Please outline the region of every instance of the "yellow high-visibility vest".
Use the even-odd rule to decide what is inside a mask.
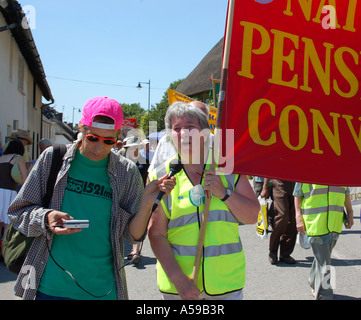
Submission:
[[[313,184],[302,184],[302,190],[304,195],[301,206],[303,218],[307,235],[312,236],[318,236],[327,234],[331,232],[341,233],[342,229],[344,204],[345,202],[345,195],[346,187],[325,186]]]
[[[245,284],[245,258],[238,230],[239,222],[220,199],[213,197],[211,201],[203,251],[197,285],[200,291],[204,291],[210,295],[221,295],[234,291],[241,290]],[[191,279],[194,264],[201,222],[201,216],[204,208],[203,204],[198,207],[193,206],[189,198],[189,192],[194,186],[183,169],[176,176],[177,184],[170,194],[160,202],[169,221],[167,235],[174,255],[182,270]],[[178,294],[158,260],[157,265],[157,281],[160,292]],[[170,160],[153,171],[150,175],[150,180],[154,180],[170,172],[169,168]],[[221,176],[224,187],[234,190],[239,177],[238,175]]]

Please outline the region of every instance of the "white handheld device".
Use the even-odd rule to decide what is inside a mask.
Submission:
[[[71,228],[69,229],[76,228],[89,228],[89,220],[66,220],[65,222],[64,220],[63,227],[66,228]]]

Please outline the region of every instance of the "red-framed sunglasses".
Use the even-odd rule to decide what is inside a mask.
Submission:
[[[104,144],[109,146],[112,145],[116,144],[118,142],[115,139],[109,138],[100,137],[96,135],[92,134],[88,134],[84,137],[90,142],[91,142],[95,143],[100,141],[101,139]]]

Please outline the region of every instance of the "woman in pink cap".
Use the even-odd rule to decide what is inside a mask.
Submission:
[[[123,112],[120,104],[113,99],[98,97],[88,101],[84,107],[80,127],[81,137],[67,148],[57,179],[49,209],[42,206],[42,198],[46,191],[46,182],[49,175],[53,154],[53,148],[48,148],[42,153],[17,197],[9,209],[9,216],[14,227],[27,236],[35,239],[17,279],[15,287],[15,294],[25,299],[128,299],[123,263],[124,259],[123,238],[132,244],[141,241],[144,237],[152,206],[160,190],[168,194],[175,185],[175,180],[164,177],[148,185],[145,189],[139,171],[133,162],[111,151],[118,138],[123,120]],[[89,220],[89,227],[84,229],[71,229],[63,226],[63,222],[73,219],[78,220]],[[34,277],[29,281],[29,271]]]

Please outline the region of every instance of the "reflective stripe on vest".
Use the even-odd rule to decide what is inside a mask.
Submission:
[[[323,213],[329,211],[339,211],[339,212],[343,211],[344,207],[342,206],[335,205],[331,205],[329,206],[314,208],[306,209],[302,209],[302,214],[305,215],[310,215],[314,214]]]
[[[242,289],[245,283],[245,260],[244,253],[238,230],[239,222],[220,199],[213,197],[210,206],[206,233],[197,285],[200,291],[204,291],[211,295],[220,295]],[[193,207],[189,199],[189,190],[193,187],[184,170],[176,174],[177,184],[169,196],[165,197],[161,202],[163,208],[169,220],[167,234],[174,256],[184,272],[188,277],[192,276],[195,257],[199,234],[200,223],[204,205]],[[157,281],[160,291],[168,293],[178,293],[158,261],[157,272]],[[169,172],[169,161],[159,167],[150,174],[150,180],[163,176]],[[234,190],[238,176],[234,175],[220,176],[224,186]]]
[[[346,187],[325,186],[312,184],[303,184],[302,189],[304,196],[301,206],[303,219],[305,224],[306,232],[309,236],[318,236],[327,234],[333,232],[341,233],[342,229],[343,215]]]
[[[310,194],[314,195],[312,196],[326,194],[329,192],[345,194],[345,187],[341,187],[329,186],[330,187],[324,186],[318,186],[324,188],[315,188],[313,187],[318,185],[314,185],[310,184],[309,187],[309,192],[304,192],[304,198],[308,198],[312,195]]]
[[[237,243],[224,244],[217,246],[209,246],[205,248],[204,249],[204,257],[218,257],[222,255],[227,255],[235,253],[238,253],[243,250],[241,240]],[[180,256],[195,256],[196,254],[197,246],[183,246],[179,245],[171,244],[172,249],[174,254]]]
[[[170,220],[169,224],[168,225],[168,230],[174,228],[186,226],[188,224],[193,223],[198,221],[197,212],[190,214],[182,216],[178,218]],[[219,211],[209,211],[208,222],[223,221],[238,223],[238,221],[233,215],[229,215],[229,211],[221,210],[217,210]]]

